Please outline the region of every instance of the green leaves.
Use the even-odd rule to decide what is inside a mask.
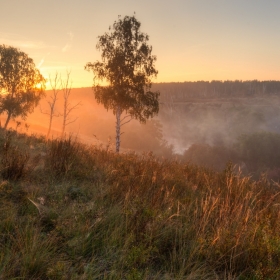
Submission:
[[[149,39],[148,35],[140,31],[140,22],[134,17],[125,16],[123,19],[119,16],[118,20],[114,22],[113,26],[109,28],[110,32],[98,37],[97,50],[101,51],[101,61],[86,64],[85,69],[89,71],[92,70],[94,75],[94,81],[93,88],[95,93],[95,97],[98,103],[102,103],[107,110],[111,109],[116,116],[116,151],[119,152],[120,142],[121,128],[126,122],[121,122],[127,117],[134,118],[143,123],[148,119],[158,113],[159,107],[158,99],[159,92],[151,92],[151,78],[156,77],[158,72],[155,68],[154,64],[157,58],[152,55],[152,47],[147,44]],[[104,80],[107,82],[108,86],[101,86],[100,82]],[[127,114],[124,118],[120,118],[123,112]]]
[[[45,80],[36,67],[32,59],[25,53],[13,47],[4,45],[0,45],[0,93],[2,93],[0,104],[0,113],[6,112],[8,116],[5,126],[6,127],[10,118],[20,116],[24,118],[29,113],[33,111],[35,106],[37,106],[40,99],[44,94],[45,84]]]
[[[121,112],[126,111],[134,118],[139,120],[140,122],[144,122],[158,112],[158,102],[159,92],[151,92],[151,78],[156,77],[158,72],[155,68],[154,64],[157,58],[152,55],[152,47],[148,45],[149,36],[140,31],[140,22],[134,17],[125,16],[124,18],[119,17],[109,29],[110,32],[98,37],[97,49],[101,52],[101,57],[102,61],[97,61],[93,63],[87,63],[85,69],[94,73],[94,83],[93,87],[97,101],[105,106],[106,109],[112,109],[115,114],[117,105],[121,108]],[[108,82],[108,86],[100,86],[99,82],[105,80]]]

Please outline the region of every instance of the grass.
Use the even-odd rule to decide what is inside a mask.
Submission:
[[[280,237],[279,213],[280,207],[280,189],[277,183],[269,182],[264,176],[256,181],[242,175],[230,164],[220,173],[194,165],[183,164],[175,160],[159,159],[151,153],[137,155],[132,153],[118,154],[99,147],[83,145],[71,138],[46,142],[41,138],[30,137],[11,132],[8,139],[2,130],[0,142],[6,153],[1,153],[0,216],[0,279],[167,279],[240,279],[280,279]],[[12,164],[21,163],[21,172],[16,168],[11,168],[8,178],[5,171]]]

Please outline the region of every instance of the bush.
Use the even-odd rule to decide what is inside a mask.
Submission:
[[[68,174],[74,164],[77,163],[79,151],[79,144],[77,141],[73,140],[71,136],[67,137],[69,138],[55,139],[51,141],[49,147],[46,157],[46,166],[51,172],[55,177],[64,176]]]
[[[182,157],[184,161],[191,162],[191,163],[221,171],[225,168],[226,164],[230,161],[235,161],[236,157],[234,151],[224,146],[213,146],[213,147],[207,144],[194,144],[187,150],[186,150]]]
[[[2,148],[1,169],[1,175],[4,180],[18,180],[24,176],[27,170],[27,165],[29,158],[29,153],[20,151],[18,147],[12,145],[11,134],[7,132],[6,137],[4,144]]]
[[[260,173],[271,169],[280,168],[280,134],[268,132],[258,132],[251,134],[245,134],[239,137],[236,145],[236,149],[240,160],[244,162],[250,172],[255,172]]]

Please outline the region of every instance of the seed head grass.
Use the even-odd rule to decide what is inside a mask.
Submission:
[[[180,163],[175,159],[159,159],[150,152],[139,155],[132,153],[116,154],[109,150],[94,146],[86,146],[71,138],[46,141],[15,134],[11,142],[18,147],[19,153],[10,155],[20,157],[20,151],[28,152],[28,160],[24,165],[24,176],[7,178],[3,172],[0,188],[0,279],[204,279],[280,279],[280,228],[279,224],[280,190],[278,183],[268,181],[264,175],[258,181],[244,176],[229,163],[222,172],[217,172],[198,166]],[[41,168],[29,168],[40,154]],[[10,154],[2,154],[1,157],[9,157]],[[34,148],[28,151],[31,144]]]

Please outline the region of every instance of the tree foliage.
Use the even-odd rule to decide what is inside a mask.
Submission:
[[[132,118],[136,119],[143,123],[148,119],[158,113],[159,107],[158,99],[159,92],[151,92],[151,78],[156,77],[158,72],[155,67],[156,56],[152,55],[152,46],[148,45],[149,36],[140,30],[141,23],[134,17],[125,16],[124,18],[119,17],[109,29],[104,35],[98,37],[97,50],[101,51],[101,61],[97,61],[93,63],[86,63],[85,70],[92,70],[94,74],[94,81],[93,88],[95,92],[95,97],[98,103],[102,103],[107,110],[112,109],[117,118],[116,133],[116,142],[118,142],[118,135],[120,135],[121,115],[124,112]],[[104,81],[108,82],[106,86],[101,86],[100,82]]]
[[[10,119],[20,116],[24,119],[26,118],[27,114],[32,112],[44,94],[45,86],[45,80],[38,69],[36,68],[32,59],[25,53],[14,47],[4,45],[0,45],[0,91],[1,95],[0,102],[0,113],[7,113],[7,119],[4,127],[6,128]]]
[[[268,169],[279,168],[280,164],[280,134],[265,131],[261,131],[250,134],[244,134],[239,137],[235,147],[237,151],[239,156],[246,165],[250,171],[254,172],[259,171],[267,170]]]

